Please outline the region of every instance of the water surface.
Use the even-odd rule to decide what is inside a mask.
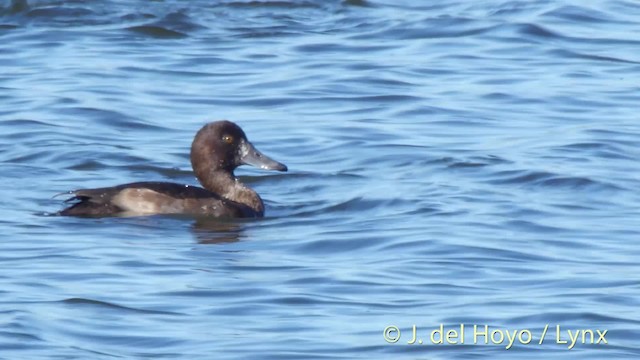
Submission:
[[[439,4],[411,1],[87,1],[6,1],[0,2],[0,242],[0,357],[8,359],[82,359],[145,358],[192,359],[441,359],[638,358],[640,329],[640,225],[640,127],[637,122],[640,99],[640,9],[634,1],[456,1]],[[99,187],[146,180],[196,184],[187,155],[193,135],[205,122],[225,118],[239,123],[257,148],[290,167],[284,174],[241,168],[236,173],[265,198],[267,218],[248,221],[219,221],[181,216],[87,219],[50,216],[64,206],[54,194],[80,187]],[[527,330],[534,336],[530,344],[473,344],[473,324],[506,331]],[[607,344],[557,344],[555,327],[606,331]],[[432,345],[428,333],[442,324],[445,330],[467,325],[465,345]],[[402,330],[398,343],[387,343],[382,332],[389,325]],[[408,345],[414,324],[425,343]],[[542,345],[538,343],[545,325],[551,326]]]

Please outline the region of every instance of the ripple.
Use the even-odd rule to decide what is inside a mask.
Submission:
[[[311,1],[270,1],[266,0],[264,1],[226,1],[221,4],[226,7],[233,8],[273,8],[278,9],[282,8],[287,9],[294,9],[317,8],[321,7],[315,2]]]
[[[545,319],[553,318],[560,323],[571,323],[579,320],[582,321],[594,323],[631,323],[640,324],[639,320],[618,317],[590,312],[579,312],[575,313],[559,312],[551,312],[547,313],[543,313],[534,315],[517,317],[513,318],[514,323],[545,323]]]
[[[478,35],[491,31],[496,26],[479,24],[475,21],[471,19],[456,17],[443,17],[441,18],[427,18],[417,22],[403,22],[393,27],[387,27],[382,30],[378,30],[350,36],[349,39],[354,40],[363,40],[373,38],[404,40],[446,38],[457,38]]]
[[[544,17],[552,17],[564,20],[573,21],[577,23],[594,23],[599,25],[613,20],[605,13],[591,8],[579,6],[568,5],[556,8],[543,14]]]
[[[640,61],[636,61],[627,59],[619,58],[608,56],[597,55],[587,54],[582,53],[568,50],[564,49],[553,50],[554,55],[565,58],[570,59],[580,59],[600,61],[617,63],[634,64],[640,64]]]
[[[588,153],[590,157],[599,157],[609,159],[631,160],[635,158],[634,154],[629,154],[624,147],[612,143],[590,142],[582,142],[555,147],[554,152],[580,155]]]
[[[83,298],[69,298],[59,301],[62,303],[73,306],[75,308],[79,308],[85,306],[92,307],[98,309],[104,308],[106,310],[114,310],[118,312],[130,312],[148,314],[171,315],[183,315],[181,314],[172,312],[141,309],[123,306],[103,301],[96,300]]]
[[[89,9],[80,7],[49,7],[45,8],[33,8],[26,13],[28,17],[36,18],[40,17],[45,18],[55,18],[60,21],[68,17],[82,17],[86,18],[94,15],[93,11]],[[70,19],[66,19],[65,21],[70,21]]]
[[[153,124],[142,119],[134,117],[118,111],[99,108],[87,107],[80,107],[72,106],[64,109],[64,112],[75,116],[93,119],[95,123],[108,127],[114,127],[126,130],[143,130],[147,131],[164,130],[164,127]]]
[[[540,25],[534,24],[517,24],[515,30],[519,33],[523,35],[527,38],[537,38],[550,39],[554,38],[559,39],[565,37],[548,29]]]
[[[472,157],[466,160],[460,159],[456,159],[451,157],[447,157],[436,160],[436,162],[447,163],[449,168],[471,168],[484,167],[492,165],[506,164],[510,164],[511,162],[498,156],[492,155],[486,156],[478,156]]]
[[[315,53],[332,52],[338,52],[349,53],[355,51],[365,51],[369,52],[384,51],[394,47],[386,44],[386,46],[378,45],[357,46],[341,44],[329,43],[319,43],[317,44],[309,44],[299,45],[293,48],[295,51]]]
[[[499,185],[504,184],[517,184],[538,187],[546,187],[556,189],[583,189],[606,190],[622,190],[613,184],[601,182],[587,177],[572,176],[562,175],[550,172],[542,171],[520,170],[500,171],[491,177],[490,183]]]
[[[21,12],[25,12],[29,10],[30,7],[27,0],[11,0],[11,5],[7,9],[8,13],[13,13],[13,14]],[[4,12],[0,12],[1,15]]]
[[[141,26],[134,26],[126,28],[128,30],[135,33],[161,39],[178,39],[187,37],[188,35],[184,33],[159,26],[153,25],[145,25]]]

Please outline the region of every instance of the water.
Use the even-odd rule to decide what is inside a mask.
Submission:
[[[226,359],[476,359],[638,358],[640,329],[640,225],[640,127],[637,120],[640,97],[640,8],[635,1],[453,1],[440,4],[416,1],[79,1],[2,1],[0,15],[0,359],[111,359],[115,358]],[[148,180],[196,184],[187,159],[191,138],[205,122],[225,118],[238,122],[259,149],[290,167],[284,174],[241,168],[237,174],[265,198],[267,217],[257,221],[214,221],[181,216],[93,219],[50,217],[64,205],[52,195],[72,189]],[[529,344],[473,343],[473,325],[533,336]],[[559,344],[556,325],[561,327],[561,342],[570,339],[566,330],[606,330],[607,344]],[[428,335],[442,324],[445,332],[466,325],[465,345],[433,345]],[[398,343],[387,343],[382,332],[391,325],[402,331]],[[424,345],[410,344],[414,324]],[[538,343],[546,324],[549,333]]]

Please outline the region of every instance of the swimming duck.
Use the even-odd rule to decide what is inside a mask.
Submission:
[[[195,175],[204,188],[167,182],[137,182],[110,187],[90,189],[81,189],[68,192],[74,196],[64,202],[76,201],[71,206],[59,212],[59,215],[96,217],[105,216],[138,216],[158,214],[188,214],[235,218],[264,217],[264,204],[259,195],[252,189],[242,184],[234,175],[234,170],[239,166],[245,164],[268,170],[287,171],[287,166],[262,154],[249,142],[243,130],[233,122],[223,120],[207,124],[198,131],[192,143],[190,158]]]

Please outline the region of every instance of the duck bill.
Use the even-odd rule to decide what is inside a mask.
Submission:
[[[274,170],[286,172],[288,170],[286,165],[276,161],[263,154],[254,147],[251,143],[247,141],[243,141],[240,147],[240,159],[242,164],[250,165],[259,168],[267,170]]]

